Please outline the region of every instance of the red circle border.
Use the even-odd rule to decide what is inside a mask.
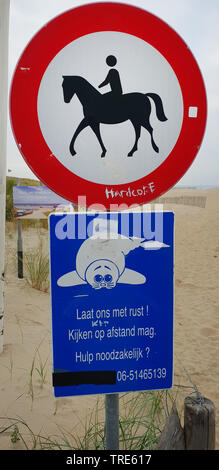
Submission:
[[[207,101],[204,83],[197,63],[188,47],[178,34],[168,25],[163,21],[149,12],[133,6],[117,3],[93,3],[70,10],[54,18],[39,31],[28,44],[18,62],[12,82],[10,96],[10,114],[12,129],[19,149],[28,165],[40,180],[53,191],[69,201],[78,204],[78,196],[86,196],[86,206],[102,204],[106,209],[112,209],[112,204],[125,204],[129,206],[133,204],[143,204],[152,201],[171,188],[185,173],[192,163],[200,147],[204,134],[207,115]],[[116,31],[133,35],[147,42],[159,51],[166,59],[175,72],[181,88],[183,98],[184,112],[183,123],[179,137],[173,150],[162,164],[150,174],[134,182],[118,185],[109,185],[94,183],[86,180],[75,175],[61,164],[52,154],[43,137],[39,124],[37,112],[37,100],[40,83],[46,69],[53,58],[69,43],[81,36],[100,31]],[[190,106],[197,107],[198,113],[196,118],[189,117],[189,110]]]

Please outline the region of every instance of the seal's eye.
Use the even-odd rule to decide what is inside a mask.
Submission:
[[[107,283],[112,281],[112,276],[109,274],[107,274],[107,276],[106,274],[104,278]]]
[[[94,281],[98,283],[99,283],[103,280],[103,276],[99,274],[96,274],[94,277]]]

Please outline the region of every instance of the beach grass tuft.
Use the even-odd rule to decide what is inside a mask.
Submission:
[[[120,406],[119,425],[119,450],[154,450],[158,442],[167,417],[169,413],[169,405],[171,406],[175,400],[172,391],[162,390],[156,391],[128,392],[119,395]],[[97,401],[95,406],[84,422],[79,420],[78,426],[71,430],[67,430],[57,425],[58,433],[50,436],[45,436],[41,434],[35,435],[26,422],[19,418],[8,418],[8,423],[0,428],[0,434],[11,430],[11,443],[21,442],[26,449],[57,450],[106,450],[105,416],[104,395],[97,397]],[[0,418],[5,421],[7,418]]]
[[[27,275],[27,280],[30,285],[34,288],[44,292],[48,292],[49,288],[49,259],[48,255],[44,253],[42,244],[40,241],[39,247],[26,253],[24,259],[25,266]]]
[[[157,443],[168,413],[167,405],[168,391],[163,390],[161,391],[152,391],[120,394],[120,402],[121,412],[119,418],[119,448],[122,450],[139,450],[148,449],[153,450]],[[70,432],[59,428],[60,434],[47,438],[40,436],[39,440],[41,448],[46,450],[50,449],[93,450],[104,450],[106,446],[104,403],[102,398],[99,398],[94,409],[85,422],[83,432]]]

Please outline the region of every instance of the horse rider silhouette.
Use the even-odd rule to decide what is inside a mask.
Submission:
[[[119,72],[115,69],[111,68],[107,75],[106,79],[100,84],[98,88],[99,88],[103,87],[109,84],[111,88],[111,93],[118,96],[122,94],[123,93],[120,78]],[[106,62],[108,66],[113,67],[116,65],[117,61],[116,57],[112,55],[110,55],[106,58]]]
[[[153,129],[149,120],[152,108],[150,100],[154,101],[156,115],[159,120],[164,122],[168,119],[165,115],[161,97],[155,93],[140,93],[136,92],[123,94],[119,73],[116,69],[110,69],[106,78],[99,86],[100,88],[108,84],[111,86],[111,91],[107,93],[102,94],[84,78],[80,76],[63,76],[63,83],[62,83],[64,99],[65,103],[69,103],[75,93],[83,108],[84,117],[79,124],[71,140],[69,148],[72,156],[76,155],[75,142],[80,132],[88,126],[92,129],[98,140],[102,150],[101,157],[105,157],[107,149],[105,148],[100,131],[100,124],[118,124],[129,120],[133,125],[135,132],[135,138],[134,145],[128,153],[128,157],[132,157],[134,153],[138,150],[138,141],[140,137],[142,127],[148,131],[151,137],[151,144],[154,152],[159,153],[159,149],[154,140],[153,135]],[[118,61],[113,55],[106,57],[106,62],[110,67],[114,67]]]

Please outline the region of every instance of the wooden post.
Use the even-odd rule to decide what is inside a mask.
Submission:
[[[163,430],[161,434],[157,445],[156,450],[185,450],[184,430],[181,425],[179,417],[177,410],[176,405],[174,404],[170,413],[167,419]]]
[[[4,275],[5,253],[5,216],[6,194],[6,159],[7,137],[7,113],[8,91],[8,41],[9,19],[9,12],[10,0],[0,0],[0,353],[3,353],[3,331],[4,309]]]
[[[184,403],[184,424],[185,442],[186,450],[215,450],[215,407],[212,401],[206,398],[201,397],[197,399],[190,397],[186,397]]]

